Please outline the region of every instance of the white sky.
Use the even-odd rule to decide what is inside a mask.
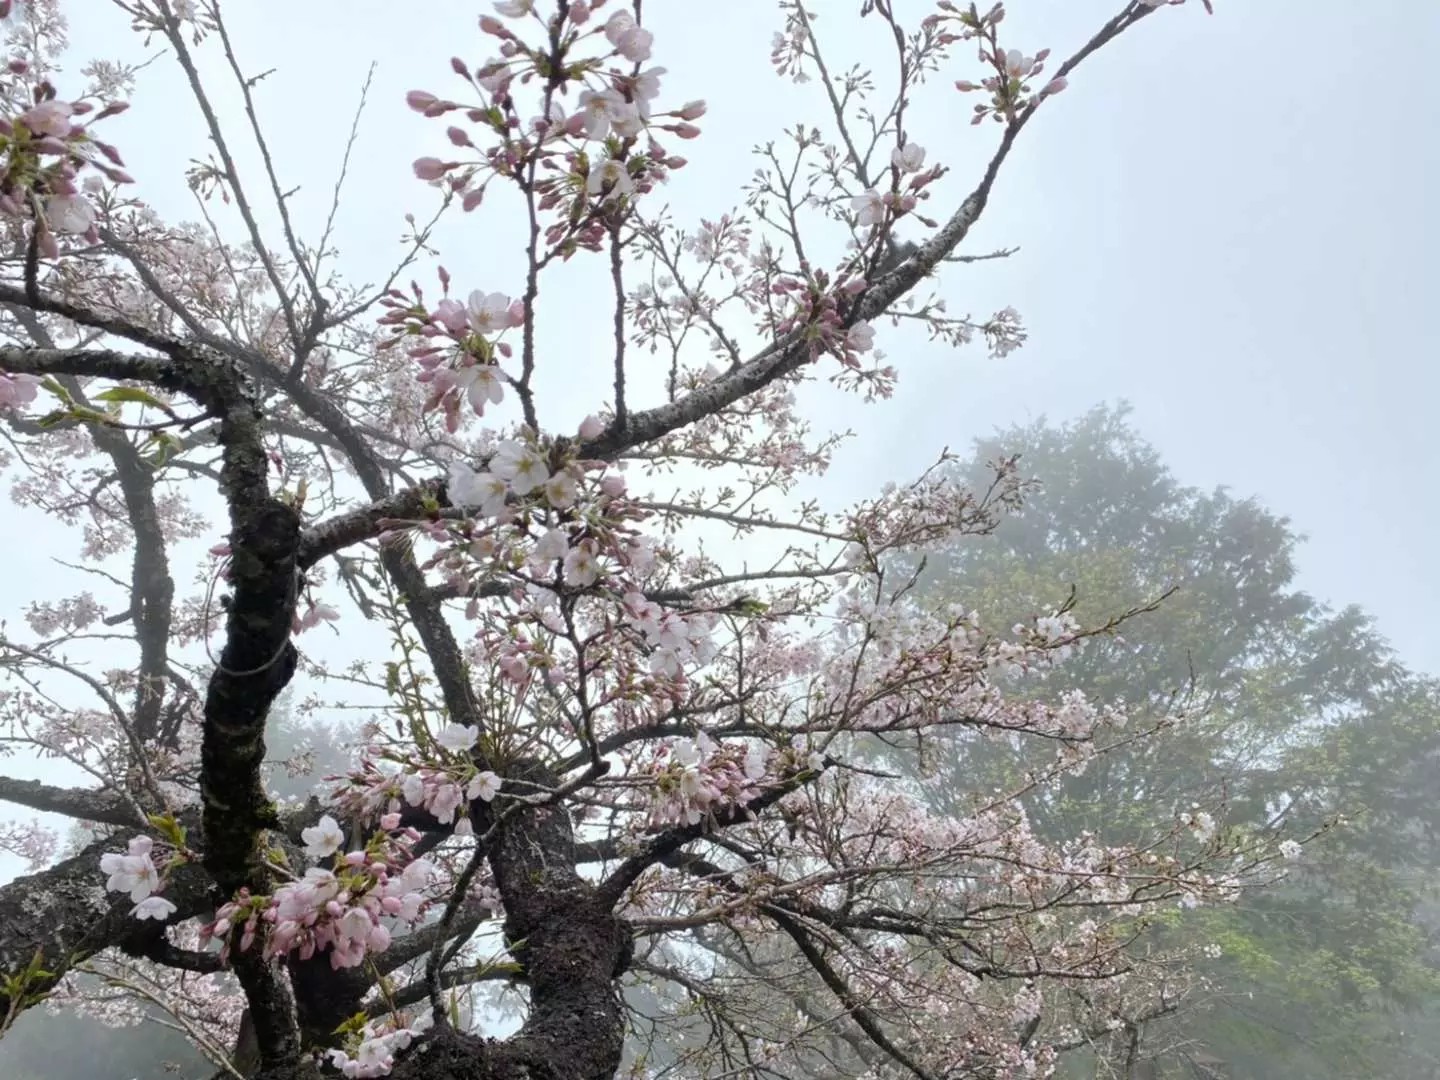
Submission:
[[[1432,435],[1440,335],[1421,298],[1435,293],[1440,102],[1427,62],[1440,50],[1440,8],[1411,0],[1219,0],[1212,19],[1196,3],[1160,13],[1088,62],[1024,132],[966,252],[1019,246],[1012,260],[945,269],[941,284],[952,310],[982,316],[1011,303],[1024,315],[1031,341],[1006,361],[988,361],[980,348],[957,353],[882,329],[877,338],[901,373],[896,398],[875,407],[827,398],[822,422],[859,431],[821,488],[839,503],[919,472],[945,444],[963,453],[971,439],[1017,421],[1070,418],[1103,401],[1131,400],[1135,422],[1183,482],[1256,496],[1310,537],[1299,553],[1302,587],[1336,604],[1361,603],[1412,666],[1440,672],[1440,638],[1432,631],[1440,584],[1432,559],[1440,460]],[[395,259],[404,211],[425,215],[433,196],[409,171],[417,155],[446,156],[445,125],[406,110],[406,89],[460,95],[449,55],[479,64],[493,52],[474,21],[489,6],[453,0],[232,0],[224,6],[240,58],[250,72],[276,68],[255,92],[284,186],[302,186],[293,210],[305,235],[318,235],[360,87],[371,60],[379,63],[339,219],[338,239],[350,279],[375,281]],[[706,97],[703,137],[678,147],[691,161],[663,194],[686,225],[733,209],[754,166],[749,150],[798,120],[824,122],[819,87],[791,85],[768,68],[769,37],[781,24],[771,0],[650,0],[644,6],[664,76],[661,108]],[[170,219],[195,217],[182,177],[187,160],[207,153],[198,118],[168,57],[143,72],[134,109],[105,125],[146,197]],[[543,300],[541,416],[567,430],[606,393],[608,299],[583,266]],[[963,49],[948,74],[918,95],[909,134],[954,170],[932,212],[949,212],[995,146],[995,125],[969,126],[970,99],[949,85],[976,70]],[[520,292],[518,234],[499,204],[451,221],[438,241],[457,288]],[[1009,45],[1067,55],[1120,6],[1117,0],[1014,0],[1004,27]],[[67,0],[75,58],[135,56],[140,44],[109,0]],[[833,66],[885,55],[855,0],[814,0]],[[0,536],[28,587],[54,554],[73,558],[79,542],[38,522],[6,516]],[[244,119],[215,65],[211,88],[232,121]],[[0,615],[14,616],[31,591],[4,589]],[[932,11],[929,2],[894,0],[901,14]],[[434,295],[433,263],[413,275]]]

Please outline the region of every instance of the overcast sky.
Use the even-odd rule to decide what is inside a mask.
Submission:
[[[953,309],[984,314],[1011,303],[1025,316],[1031,340],[1007,361],[880,337],[902,374],[896,399],[884,406],[847,409],[832,419],[862,434],[839,459],[827,486],[847,495],[914,473],[945,443],[958,448],[998,426],[1045,416],[1059,420],[1121,397],[1135,403],[1134,422],[1184,482],[1254,494],[1310,537],[1298,556],[1305,587],[1325,599],[1366,606],[1411,665],[1440,672],[1440,637],[1432,630],[1440,583],[1433,557],[1440,470],[1433,413],[1440,404],[1440,332],[1436,328],[1440,100],[1427,62],[1440,48],[1440,7],[1404,0],[1218,0],[1213,18],[1193,3],[1160,13],[1088,62],[1024,135],[967,250],[1020,247],[1009,262],[947,268],[941,285]],[[372,59],[378,66],[339,223],[342,252],[355,277],[375,278],[395,255],[401,212],[428,208],[430,193],[409,175],[414,156],[444,153],[443,124],[406,111],[404,90],[462,91],[446,62],[454,52],[477,64],[493,51],[473,21],[482,6],[456,0],[315,0],[302,4],[250,0],[225,6],[242,59],[253,69],[276,68],[257,93],[285,183],[301,185],[301,217],[316,224],[328,197],[358,90]],[[770,72],[767,46],[780,21],[771,0],[650,0],[666,102],[704,96],[712,107],[668,196],[681,223],[729,210],[754,166],[750,148],[798,120],[823,121],[817,86],[794,86]],[[173,214],[194,216],[179,180],[185,159],[205,152],[195,116],[169,63],[145,71],[137,107],[114,128],[144,192]],[[968,126],[969,100],[939,80],[918,96],[911,135],[953,168],[951,193],[969,187],[997,138],[991,126]],[[442,256],[461,287],[511,290],[518,253],[502,214],[479,213],[442,232]],[[1009,43],[1068,54],[1119,7],[1113,0],[1016,0],[1004,25]],[[114,55],[139,44],[106,0],[70,0],[76,55]],[[836,60],[884,60],[857,1],[823,2],[817,27]],[[594,320],[551,324],[566,384],[603,336],[603,295],[566,297]],[[896,0],[901,13],[931,10],[919,0]]]
[[[1010,304],[1022,312],[1030,343],[1004,362],[881,331],[879,341],[901,373],[896,398],[878,407],[827,398],[819,422],[858,431],[821,488],[837,503],[915,474],[946,444],[963,452],[972,438],[1018,421],[1071,418],[1102,402],[1132,401],[1135,423],[1184,483],[1256,495],[1310,538],[1298,555],[1303,587],[1330,602],[1365,606],[1411,666],[1440,672],[1440,639],[1433,630],[1440,585],[1433,557],[1440,461],[1433,432],[1440,395],[1435,318],[1440,99],[1427,63],[1440,49],[1440,8],[1410,0],[1217,0],[1213,18],[1196,3],[1161,12],[1086,64],[1025,132],[966,251],[1019,247],[1011,260],[945,269],[940,285],[952,309],[982,316]],[[348,277],[375,281],[395,259],[405,211],[426,212],[434,197],[409,171],[415,156],[445,153],[444,121],[426,121],[403,106],[406,89],[460,94],[447,60],[455,52],[476,65],[493,51],[474,23],[483,6],[457,0],[246,0],[225,5],[240,58],[250,71],[276,69],[256,88],[259,109],[303,233],[318,235],[360,87],[372,59],[378,65],[337,227]],[[781,80],[768,67],[769,36],[781,25],[771,0],[648,0],[667,106],[703,96],[711,108],[664,198],[684,225],[733,209],[754,166],[750,149],[797,121],[824,122],[819,88]],[[106,125],[106,138],[119,143],[143,194],[170,219],[195,217],[182,177],[187,160],[208,153],[193,107],[168,57],[142,73],[135,109]],[[550,295],[541,359],[553,428],[567,430],[604,396],[606,299],[582,266],[565,292]],[[950,212],[993,149],[998,129],[968,125],[971,100],[949,86],[975,69],[963,51],[953,70],[918,95],[909,134],[953,170],[936,211]],[[454,219],[438,239],[457,288],[518,292],[519,243],[513,220],[498,207]],[[1016,0],[1004,25],[1009,45],[1068,54],[1120,6],[1113,0]],[[68,0],[75,58],[138,56],[139,42],[109,0]],[[818,0],[818,29],[837,66],[884,55],[856,0]],[[6,548],[24,542],[20,571],[31,582],[53,554],[75,555],[75,539],[25,523],[0,526]],[[240,115],[216,71],[214,94],[233,120]],[[895,0],[898,11],[923,15],[932,5]],[[434,291],[431,266],[415,274]]]

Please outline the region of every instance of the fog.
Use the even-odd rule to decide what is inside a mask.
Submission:
[[[1440,101],[1427,62],[1440,48],[1440,9],[1406,0],[1217,2],[1213,18],[1196,1],[1153,16],[1087,62],[1027,126],[962,254],[1014,249],[1007,258],[943,265],[924,286],[978,319],[1013,305],[1028,339],[1003,359],[930,341],[920,327],[876,320],[877,344],[899,373],[893,398],[875,404],[813,384],[801,394],[801,414],[818,430],[851,431],[824,476],[805,479],[787,499],[840,507],[923,472],[947,446],[971,474],[991,454],[1021,453],[1020,471],[1043,486],[1009,531],[930,553],[925,586],[1013,622],[1026,599],[1059,604],[1074,583],[1081,612],[1104,620],[1180,583],[1174,603],[1124,628],[1126,653],[1104,654],[1074,677],[1136,701],[1197,685],[1223,720],[1168,759],[1141,758],[1070,793],[1078,802],[1139,798],[1133,772],[1170,763],[1211,790],[1234,787],[1237,814],[1265,818],[1278,798],[1305,800],[1315,823],[1349,817],[1286,884],[1242,902],[1232,923],[1197,924],[1225,949],[1192,1013],[1156,1025],[1153,1060],[1124,1073],[1083,1052],[1063,1067],[1073,1076],[1281,1078],[1440,1075],[1440,956],[1433,952],[1436,790],[1427,762],[1440,746],[1440,638],[1434,631],[1440,584],[1432,553],[1440,466],[1432,413],[1440,399],[1440,331],[1431,311],[1440,236]],[[447,153],[444,124],[406,108],[407,90],[460,94],[448,57],[481,61],[493,50],[474,22],[487,3],[231,0],[226,25],[247,71],[269,71],[254,98],[297,231],[312,237],[323,229],[362,87],[370,80],[333,229],[338,268],[351,282],[380,282],[397,260],[408,212],[425,221],[438,199],[411,171],[416,157]],[[767,58],[782,17],[771,0],[648,2],[666,101],[707,100],[701,137],[682,144],[687,163],[653,196],[685,230],[741,208],[757,145],[829,116],[821,87],[777,76]],[[580,257],[541,311],[536,391],[548,429],[570,433],[609,393],[609,268]],[[178,68],[167,53],[138,72],[133,108],[104,123],[144,199],[168,222],[197,219],[186,168],[213,153]],[[160,1076],[166,1059],[197,1078],[214,1072],[181,1044],[139,1049],[134,1033],[34,1011],[0,1041],[0,1075],[21,1080],[121,1075],[93,1069],[95,1055],[115,1051],[134,1076]],[[523,221],[488,202],[473,214],[450,213],[407,273],[433,295],[436,263],[450,271],[456,291],[523,292]],[[924,211],[944,219],[975,183],[998,139],[994,124],[974,126],[951,76],[921,87],[907,116],[907,134],[949,169]],[[79,533],[28,507],[0,514],[0,542],[9,557],[0,618],[18,628],[30,602],[78,591]],[[1068,56],[1120,5],[1095,0],[1013,0],[1005,38]],[[64,83],[86,59],[148,57],[124,10],[104,0],[62,0],[72,36]],[[884,62],[877,20],[857,17],[858,3],[811,3],[832,67]],[[387,634],[350,616],[304,641],[309,660],[336,666],[389,649]],[[6,776],[93,787],[80,768],[22,749],[0,766]],[[223,505],[207,493],[213,526],[176,548],[174,577],[187,596],[205,549],[223,539]],[[199,52],[225,124],[243,132],[244,103],[210,43]],[[705,534],[726,556],[758,568],[781,550],[763,537],[737,542],[719,529]],[[5,817],[69,832],[69,820],[5,805]],[[1113,575],[1083,554],[1098,544],[1134,559]],[[820,264],[845,258],[843,233],[816,238]],[[241,236],[234,206],[205,204],[230,239]],[[302,677],[295,696],[337,697],[336,686]],[[934,5],[894,0],[897,17],[914,22]],[[653,403],[663,374],[658,361],[637,382]],[[64,1024],[75,1061],[46,1052]],[[0,882],[34,869],[3,853]],[[239,169],[259,177],[262,163],[247,141]],[[317,718],[353,731],[353,716],[321,708]],[[1147,512],[1177,523],[1170,531],[1144,531]],[[1059,594],[1019,595],[1048,574]],[[278,219],[267,199],[261,228],[278,238]],[[1363,957],[1343,947],[1357,933],[1369,944]],[[1354,1056],[1326,1048],[1341,1033]],[[1360,886],[1384,879],[1383,897]]]

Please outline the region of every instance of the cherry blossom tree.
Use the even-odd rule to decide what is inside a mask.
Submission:
[[[45,867],[0,889],[0,1014],[6,1027],[42,999],[83,1000],[82,974],[97,974],[133,1008],[159,1008],[229,1075],[484,1078],[654,1076],[1018,1077],[1047,1075],[1060,1054],[1174,1009],[1186,990],[1186,956],[1138,946],[1148,921],[1237,895],[1295,853],[1187,814],[1126,847],[1032,833],[1021,798],[1122,743],[1160,736],[1183,715],[1133,715],[1073,692],[1006,694],[1031,675],[1059,688],[1065,660],[1127,617],[1082,627],[1065,608],[999,628],[954,603],[925,603],[895,557],[988,532],[1026,491],[1014,460],[970,490],[942,466],[841,509],[795,498],[798,483],[827,469],[839,436],[812,428],[800,397],[825,382],[882,407],[900,373],[877,349],[888,326],[917,322],[948,347],[980,342],[1002,357],[1025,340],[1013,309],[982,320],[950,314],[932,283],[948,262],[993,257],[963,250],[1018,138],[1093,55],[1176,1],[1128,2],[1064,60],[1006,35],[1005,10],[941,0],[909,23],[885,0],[861,5],[885,68],[833,69],[811,9],[785,1],[771,59],[778,76],[811,83],[821,118],[764,145],[742,204],[688,228],[667,217],[661,194],[685,177],[684,142],[702,137],[705,102],[668,100],[663,54],[638,2],[505,0],[478,16],[487,63],[453,60],[406,100],[436,148],[413,163],[421,196],[483,237],[488,214],[524,222],[522,275],[453,282],[418,216],[389,281],[365,288],[340,277],[327,228],[307,238],[265,137],[256,86],[215,0],[118,0],[143,42],[181,67],[213,149],[188,175],[202,221],[171,225],[147,205],[105,129],[131,96],[138,70],[107,62],[61,69],[65,25],[55,0],[0,1],[12,56],[4,78],[0,398],[14,502],[77,530],[76,589],[26,597],[25,625],[0,636],[6,747],[33,749],[88,778],[74,787],[0,777],[0,799],[88,823],[93,839],[57,862],[39,826],[10,825],[4,842]],[[368,709],[360,745],[323,800],[279,801],[265,789],[267,719],[292,678],[313,688],[306,709]],[[926,747],[975,739],[1011,740],[1051,748],[1013,787],[952,796],[944,816],[927,809]],[[952,95],[989,159],[958,206],[935,206],[951,134],[927,147],[906,109],[920,92]],[[539,329],[585,266],[607,281],[609,311],[584,362],[548,354]],[[559,424],[540,387],[558,366],[592,399],[584,421]],[[207,55],[233,76],[234,124],[208,74]],[[519,1027],[502,1034],[496,1005],[520,1009]]]

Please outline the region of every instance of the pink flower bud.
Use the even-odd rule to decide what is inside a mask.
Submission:
[[[598,437],[604,431],[604,426],[600,419],[593,414],[586,417],[582,422],[578,430],[578,434],[581,439],[590,440]]]
[[[401,819],[401,814],[397,812],[391,812],[382,816],[380,820],[380,827],[386,831],[394,831],[400,827]]]
[[[679,137],[683,139],[692,139],[698,137],[701,133],[701,129],[689,123],[681,123],[668,127],[667,130],[671,130]]]
[[[406,103],[411,109],[422,113],[438,102],[438,98],[426,91],[412,90],[406,94]]]
[[[418,179],[429,181],[438,180],[452,167],[439,159],[431,157],[424,157],[414,161],[413,170]]]

